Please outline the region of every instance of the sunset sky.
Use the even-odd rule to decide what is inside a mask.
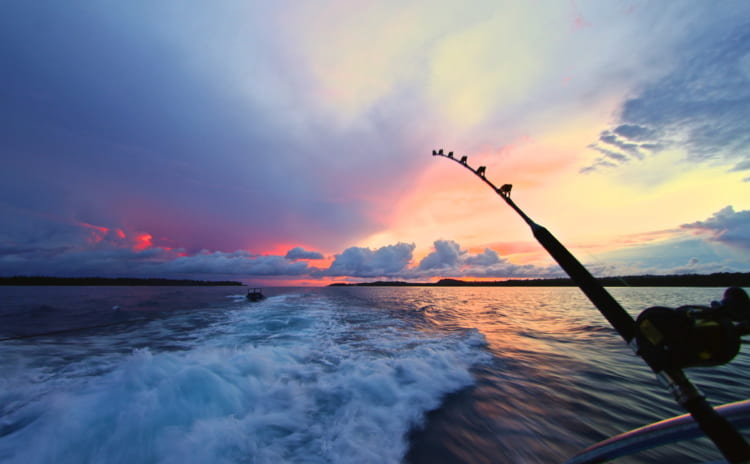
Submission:
[[[518,216],[484,184],[449,160],[430,156],[436,147],[468,156],[471,166],[487,165],[487,177],[497,184],[513,184],[513,198],[532,218],[549,228],[596,276],[750,271],[750,2],[589,0],[393,1],[41,1],[11,0],[0,3],[0,275],[113,276],[228,279],[263,285],[320,285],[338,281],[537,278],[562,275]]]

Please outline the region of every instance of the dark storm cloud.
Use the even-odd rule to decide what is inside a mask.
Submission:
[[[170,277],[205,275],[216,275],[242,277],[261,276],[297,276],[310,274],[311,269],[303,262],[291,262],[280,256],[253,256],[241,251],[232,253],[214,252],[207,252],[185,257],[176,256],[171,251],[156,248],[139,252],[126,249],[102,251],[81,251],[55,255],[46,257],[44,267],[40,268],[38,263],[29,262],[27,267],[22,262],[2,263],[6,275],[18,275],[39,274],[39,269],[43,269],[43,275],[112,276],[137,276],[146,277],[155,275]]]
[[[202,250],[192,253],[180,248],[175,249],[153,245],[151,235],[142,232],[118,229],[108,229],[81,222],[71,222],[60,216],[35,216],[33,222],[27,219],[28,214],[0,204],[0,212],[9,222],[12,227],[0,229],[0,276],[23,275],[86,276],[183,277],[193,275],[262,276],[296,276],[308,274],[316,269],[308,266],[306,262],[296,262],[283,256],[259,255],[240,250],[231,253]]]
[[[149,276],[149,269],[165,260],[176,258],[176,255],[166,250],[154,248],[140,251],[124,248],[110,248],[98,247],[94,249],[78,248],[74,249],[36,248],[30,251],[17,251],[0,256],[0,272],[3,276],[24,275],[74,276]]]
[[[600,138],[600,143],[609,144],[635,156],[647,154],[642,150],[657,151],[670,147],[683,148],[690,162],[699,162],[715,160],[725,162],[740,162],[748,158],[750,151],[750,24],[746,15],[739,13],[746,7],[738,3],[739,10],[734,17],[697,24],[700,28],[691,32],[679,47],[681,51],[674,67],[668,74],[645,86],[623,104],[616,126]],[[581,171],[589,172],[605,165],[596,162]],[[598,144],[591,147],[601,152]]]
[[[398,194],[408,180],[415,159],[402,157],[421,145],[417,136],[404,137],[402,120],[373,111],[365,116],[366,123],[344,128],[329,123],[306,102],[305,71],[293,59],[259,38],[277,34],[264,18],[265,11],[257,5],[227,4],[206,9],[167,2],[135,6],[93,2],[40,3],[4,1],[0,18],[0,122],[0,201],[32,213],[26,219],[33,229],[38,221],[33,214],[50,213],[108,228],[132,228],[152,233],[156,245],[183,248],[194,254],[203,248],[228,252],[239,249],[261,251],[280,242],[297,243],[303,234],[307,242],[326,249],[368,234],[381,225],[371,212],[376,204]],[[409,104],[391,101],[383,105],[399,105],[401,118],[412,119]],[[394,143],[385,154],[379,142],[387,139]],[[0,230],[10,228],[9,221],[0,216]],[[386,161],[401,158],[398,170]],[[237,9],[247,9],[247,15],[238,14]],[[412,125],[411,135],[420,132]]]
[[[107,244],[91,248],[46,248],[22,249],[16,248],[0,253],[0,276],[23,275],[82,276],[119,276],[150,277],[154,276],[175,277],[216,275],[240,277],[263,276],[281,276],[294,277],[309,274],[317,269],[308,266],[306,262],[297,262],[289,260],[282,256],[257,256],[241,250],[232,253],[203,251],[189,256],[183,256],[184,250],[171,250],[158,247],[141,250]]]

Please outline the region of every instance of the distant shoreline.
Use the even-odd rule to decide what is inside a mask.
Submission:
[[[606,287],[728,287],[733,286],[750,287],[750,273],[715,273],[706,275],[693,274],[681,275],[667,275],[663,276],[651,275],[612,277],[597,278],[599,282]],[[561,287],[576,286],[570,278],[554,278],[552,279],[537,279],[493,281],[466,281],[455,279],[442,279],[436,283],[425,282],[419,283],[400,281],[381,281],[361,283],[335,283],[328,286],[333,287],[360,286],[415,287]]]
[[[243,283],[232,281],[208,281],[184,279],[142,278],[113,278],[91,277],[59,277],[37,276],[15,276],[13,277],[0,277],[0,286],[243,286]]]

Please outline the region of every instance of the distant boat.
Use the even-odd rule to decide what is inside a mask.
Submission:
[[[254,289],[249,290],[246,296],[249,301],[254,302],[261,301],[261,300],[265,299],[265,297],[262,292],[260,288],[252,288]]]

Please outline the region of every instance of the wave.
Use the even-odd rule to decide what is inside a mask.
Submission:
[[[166,349],[170,335],[180,336],[176,322],[167,320],[153,321],[149,326],[132,329],[160,334],[150,346],[135,349],[125,354],[112,350],[106,355],[91,354],[52,369],[35,364],[43,356],[25,345],[23,365],[2,366],[6,374],[0,399],[0,461],[11,463],[159,462],[268,463],[299,462],[313,463],[400,462],[408,449],[407,433],[422,422],[426,412],[438,407],[445,395],[473,383],[469,368],[488,359],[482,335],[474,329],[446,334],[421,332],[375,308],[353,307],[315,295],[287,295],[225,311],[224,318],[192,332],[189,345],[177,351]],[[99,346],[108,340],[102,334],[91,347]],[[110,342],[123,343],[127,338],[120,334]]]

